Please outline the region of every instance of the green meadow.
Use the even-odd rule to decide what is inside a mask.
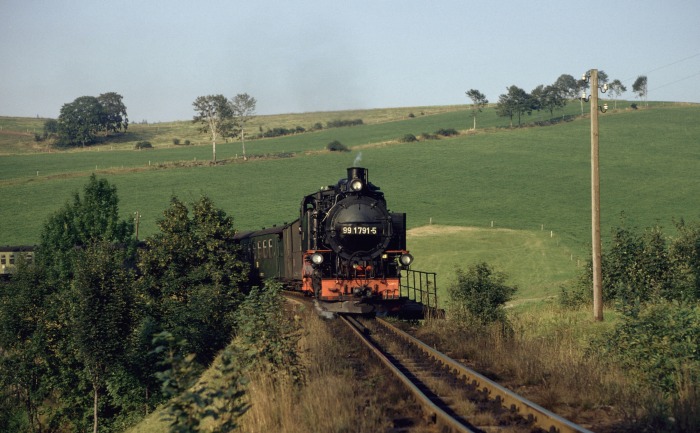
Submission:
[[[284,137],[246,141],[247,161],[243,161],[240,142],[217,143],[217,165],[211,164],[212,146],[190,121],[130,126],[128,135],[90,148],[67,151],[50,150],[26,135],[33,128],[40,132],[43,119],[0,118],[0,244],[35,244],[46,218],[82,189],[92,172],[117,186],[123,218],[132,218],[136,211],[141,215],[140,238],[153,234],[171,195],[190,202],[205,194],[232,217],[241,231],[295,220],[302,197],[345,176],[345,169],[356,163],[369,169],[369,179],[384,191],[391,210],[408,214],[409,247],[416,258],[415,269],[438,272],[441,291],[451,282],[455,268],[486,260],[520,287],[519,300],[546,299],[580,271],[588,257],[590,245],[590,121],[586,115],[545,126],[512,128],[489,107],[477,117],[477,131],[469,131],[472,120],[467,106],[424,107],[257,117],[254,129],[301,126],[307,129],[319,121],[362,118],[365,125],[310,132]],[[643,228],[659,224],[672,236],[674,219],[697,220],[700,215],[700,105],[651,103],[647,109],[631,110],[628,102],[618,102],[618,109],[600,115],[600,164],[603,243],[625,214],[626,225]],[[407,143],[398,140],[406,134],[432,133],[441,128],[459,129],[460,136]],[[324,148],[333,139],[345,144],[351,152],[328,152]],[[581,114],[578,100],[554,117]],[[133,145],[137,140],[151,140],[155,149],[136,151]],[[523,122],[548,121],[549,112],[523,118]],[[172,139],[191,140],[192,146],[173,146]]]

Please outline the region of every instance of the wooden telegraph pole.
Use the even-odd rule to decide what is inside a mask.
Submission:
[[[600,205],[599,151],[598,96],[598,70],[593,68],[590,72],[591,86],[590,102],[591,124],[591,179],[592,213],[592,258],[593,262],[592,266],[593,276],[593,299],[594,321],[603,321],[601,253]]]

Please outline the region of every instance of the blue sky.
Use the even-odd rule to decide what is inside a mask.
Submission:
[[[629,91],[621,97],[634,100],[631,87],[638,75],[648,75],[649,100],[700,102],[700,4],[697,0],[575,1],[498,1],[439,0],[275,1],[202,0],[194,1],[0,0],[0,115],[57,117],[62,106],[78,97],[115,91],[123,96],[131,122],[189,120],[194,114],[192,103],[200,95],[248,93],[257,99],[257,113],[262,114],[469,103],[464,91],[479,89],[492,103],[513,84],[529,92],[539,84],[550,85],[563,73],[577,77],[590,68],[604,70],[611,79],[621,79]]]

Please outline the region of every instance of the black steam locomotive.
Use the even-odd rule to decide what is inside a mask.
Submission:
[[[408,299],[401,295],[401,270],[408,269],[414,259],[406,249],[406,214],[388,211],[383,192],[369,181],[367,169],[358,167],[347,168],[347,177],[302,199],[299,219],[284,226],[239,234],[238,239],[259,277],[263,279],[272,278],[282,281],[286,286],[314,296],[324,309],[333,312],[362,313],[399,311]]]

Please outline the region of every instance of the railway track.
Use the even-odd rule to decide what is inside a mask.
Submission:
[[[453,432],[538,432],[581,433],[590,431],[567,420],[529,401],[448,357],[381,319],[356,318],[344,315],[340,317],[363,342],[406,386],[423,407],[425,414],[445,430]]]

